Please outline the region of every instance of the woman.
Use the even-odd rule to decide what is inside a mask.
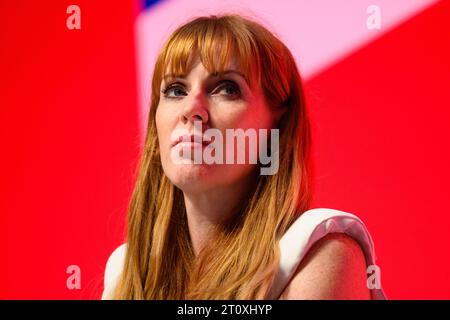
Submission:
[[[197,18],[178,28],[167,41],[157,59],[153,75],[151,103],[144,149],[140,164],[139,173],[129,208],[127,241],[113,252],[107,262],[103,298],[128,299],[357,299],[384,298],[380,287],[368,288],[366,271],[374,262],[373,245],[369,234],[360,220],[352,214],[330,209],[310,209],[312,178],[310,121],[304,100],[300,76],[293,57],[285,45],[263,26],[237,15],[223,15]],[[231,129],[249,132],[247,145],[232,144],[238,138],[227,133]],[[264,164],[261,159],[264,150],[273,156],[269,165],[274,171],[262,175]],[[209,154],[216,162],[194,161],[195,152],[201,156]],[[246,162],[238,161],[238,151],[244,151]],[[250,147],[250,136],[257,139],[256,148]],[[261,134],[270,131],[276,135]]]

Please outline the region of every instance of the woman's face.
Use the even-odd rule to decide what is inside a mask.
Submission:
[[[270,109],[266,104],[259,84],[253,85],[248,83],[232,63],[222,77],[211,75],[197,57],[188,74],[181,77],[174,77],[166,74],[162,82],[160,98],[156,113],[156,122],[162,166],[165,173],[172,183],[185,192],[199,192],[206,191],[211,188],[231,186],[243,180],[251,179],[257,165],[249,159],[259,152],[259,138],[257,144],[257,149],[251,148],[248,139],[245,146],[239,145],[235,137],[231,138],[230,132],[238,132],[228,129],[242,129],[246,132],[255,131],[258,138],[260,129],[272,129],[273,119]],[[208,162],[203,158],[207,154],[222,159],[222,163],[218,161]],[[237,158],[240,151],[245,153],[245,163],[240,162]],[[194,162],[194,155],[201,155]],[[210,142],[196,141],[201,138]],[[214,139],[208,132],[214,132]],[[220,141],[220,133],[222,137],[222,145]],[[185,142],[178,143],[181,139]]]

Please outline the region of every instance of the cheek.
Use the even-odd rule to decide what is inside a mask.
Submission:
[[[271,116],[267,108],[263,105],[259,105],[254,107],[248,115],[247,119],[250,123],[250,127],[252,127],[256,129],[263,128],[269,128],[271,123]]]
[[[244,105],[237,105],[227,109],[223,110],[219,110],[214,117],[216,120],[215,126],[221,128],[238,128],[247,129],[252,128],[256,129],[263,128],[271,128],[271,116],[268,109],[265,105],[257,103],[249,103]]]
[[[267,141],[260,141],[260,129],[264,129],[266,137],[271,134],[267,130],[271,128],[272,120],[272,116],[265,104],[251,103],[247,104],[236,104],[229,108],[218,108],[213,116],[215,120],[213,127],[220,129],[224,140],[223,146],[225,155],[232,154],[234,163],[240,163],[237,155],[244,152],[247,164],[249,164],[249,159],[255,159],[259,156],[260,147],[265,148]],[[245,140],[244,144],[238,144],[239,138],[234,137],[230,141],[226,129],[242,129],[247,132],[247,130],[254,131],[248,133],[256,138],[251,147],[249,145],[249,140]],[[252,168],[252,165],[239,165],[231,168],[226,172],[230,176],[243,174]],[[255,164],[252,160],[251,164]]]
[[[160,150],[163,153],[165,153],[168,144],[170,139],[170,126],[169,119],[167,119],[167,114],[162,107],[158,107],[155,114],[155,120]]]
[[[156,127],[159,143],[161,143],[161,132],[162,128],[161,125],[162,123],[159,110],[157,108],[155,115],[155,121]]]

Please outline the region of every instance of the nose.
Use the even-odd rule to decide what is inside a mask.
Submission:
[[[193,96],[191,100],[186,100],[186,104],[184,106],[183,111],[181,115],[181,119],[184,125],[186,122],[202,121],[202,123],[207,123],[209,119],[209,116],[207,108],[207,102],[200,92],[197,95]]]

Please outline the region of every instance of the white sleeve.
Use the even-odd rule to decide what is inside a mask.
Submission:
[[[104,274],[104,290],[101,299],[106,300],[111,299],[111,295],[116,285],[117,280],[121,273],[122,272],[124,260],[126,252],[126,242],[115,249],[110,256],[107,261]]]
[[[278,271],[275,277],[270,291],[268,295],[268,299],[277,299],[289,282],[301,261],[313,244],[325,236],[330,233],[344,233],[350,236],[358,242],[364,253],[366,260],[367,266],[375,265],[376,258],[373,241],[365,225],[357,216],[343,211],[327,208],[316,208],[304,212],[290,227],[280,241],[280,262]],[[371,293],[372,299],[386,299],[383,289],[370,289]]]

